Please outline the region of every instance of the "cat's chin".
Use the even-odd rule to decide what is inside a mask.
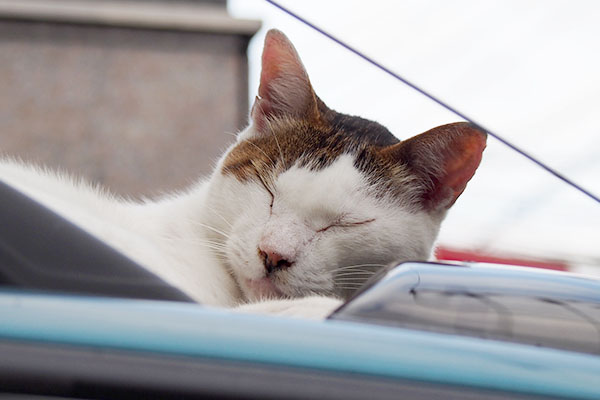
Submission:
[[[245,290],[247,297],[251,300],[278,299],[281,298],[286,297],[284,293],[279,289],[277,287],[270,278],[266,277],[258,279],[249,279],[247,277],[244,281],[245,285]]]

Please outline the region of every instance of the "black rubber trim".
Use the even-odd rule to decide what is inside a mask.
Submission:
[[[45,207],[0,181],[0,286],[69,293],[118,297],[193,302],[189,297],[104,243]]]

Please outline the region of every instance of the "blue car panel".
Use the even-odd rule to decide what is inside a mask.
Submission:
[[[583,399],[598,399],[600,395],[597,379],[600,374],[600,358],[592,355],[490,340],[414,330],[340,321],[319,322],[240,314],[185,303],[65,296],[18,292],[5,290],[0,293],[0,314],[3,322],[0,326],[0,341],[31,342],[121,350],[219,360],[231,360],[342,373],[361,374],[390,379],[399,379],[505,391],[509,393],[555,396]]]

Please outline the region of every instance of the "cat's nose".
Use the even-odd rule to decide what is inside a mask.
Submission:
[[[283,256],[275,251],[269,251],[271,250],[264,251],[259,248],[259,254],[263,261],[263,262],[268,275],[275,271],[284,269],[290,267],[293,263],[289,261]]]

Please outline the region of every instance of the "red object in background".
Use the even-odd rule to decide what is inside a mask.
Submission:
[[[474,251],[458,250],[441,246],[436,248],[435,255],[438,260],[443,261],[463,261],[480,262],[501,264],[534,267],[554,270],[567,271],[569,270],[569,266],[566,262],[558,261],[542,260],[511,257],[504,257],[480,253]]]

